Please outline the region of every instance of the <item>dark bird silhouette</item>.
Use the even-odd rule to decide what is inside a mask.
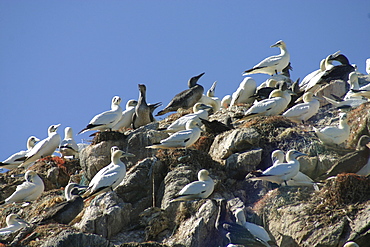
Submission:
[[[68,224],[83,210],[84,206],[84,202],[82,198],[79,194],[79,189],[77,188],[72,188],[71,192],[70,193],[71,197],[70,199],[66,201],[53,206],[46,213],[40,223],[44,223],[48,221],[54,221],[63,224]]]
[[[192,77],[188,82],[189,89],[185,90],[174,96],[174,97],[168,105],[162,110],[158,112],[156,116],[164,115],[165,114],[169,112],[176,111],[181,108],[183,109],[187,109],[192,107],[199,101],[204,91],[204,87],[198,84],[197,83],[199,79],[204,73],[201,73],[200,75]]]
[[[355,151],[347,154],[338,160],[322,177],[326,178],[328,177],[335,176],[341,173],[355,173],[359,171],[365,165],[366,165],[369,159],[370,155],[370,150],[368,146],[367,145],[370,141],[370,137],[366,135],[363,135],[359,140]]]
[[[216,135],[232,129],[234,128],[228,126],[227,125],[220,122],[216,120],[210,121],[209,121],[205,119],[200,118],[201,121],[204,125],[207,132],[212,134],[216,134]]]
[[[135,111],[133,115],[132,128],[134,129],[147,125],[147,124],[155,121],[155,119],[153,116],[153,111],[162,104],[160,103],[159,103],[148,105],[146,101],[146,86],[143,84],[138,84],[139,88],[139,96],[138,103],[135,107]]]

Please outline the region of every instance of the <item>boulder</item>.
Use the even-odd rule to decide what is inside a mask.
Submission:
[[[80,222],[76,223],[74,226],[83,232],[88,233],[94,233],[100,235],[105,238],[109,238],[119,232],[126,227],[130,225],[130,214],[133,206],[129,203],[125,203],[119,198],[115,192],[109,192],[100,195],[91,200],[90,205],[86,207],[82,218]]]

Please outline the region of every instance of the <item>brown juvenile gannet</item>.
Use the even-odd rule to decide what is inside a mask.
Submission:
[[[366,165],[369,159],[370,155],[370,150],[368,146],[367,145],[370,141],[370,137],[366,135],[364,135],[360,137],[360,138],[357,145],[356,150],[352,152],[347,154],[339,159],[339,160],[322,176],[328,178],[326,177],[336,176],[337,174],[344,173],[355,173],[359,171],[364,165]]]
[[[342,80],[347,81],[349,78],[349,74],[354,71],[355,71],[355,69],[350,63],[347,57],[342,54],[334,54],[330,56],[329,60],[332,61],[337,61],[341,63],[340,65],[337,65],[325,71],[325,72],[318,81],[317,84],[328,83],[333,80]]]
[[[63,224],[68,224],[83,210],[84,206],[84,202],[82,198],[79,194],[79,189],[80,191],[79,185],[71,183],[66,186],[65,191],[67,201],[62,202],[55,205],[48,209],[46,213],[42,217],[41,223],[51,220]]]
[[[287,49],[284,41],[280,40],[270,47],[276,47],[280,48],[280,54],[266,58],[256,65],[251,69],[244,71],[243,75],[247,75],[251,74],[262,73],[272,75],[282,72],[283,69],[287,67],[290,61],[290,54]]]
[[[160,105],[161,103],[154,104],[150,106],[147,104],[146,99],[146,86],[143,84],[138,84],[139,88],[139,97],[137,105],[135,107],[135,111],[132,117],[132,128],[135,129],[139,128],[139,127],[147,125],[147,124],[155,121],[155,119],[152,114],[154,109]]]
[[[174,97],[166,107],[162,110],[158,112],[156,116],[164,115],[165,114],[172,111],[176,111],[181,108],[183,109],[187,109],[193,107],[201,98],[203,94],[204,90],[203,86],[202,86],[198,84],[197,83],[199,79],[205,73],[201,73],[200,75],[192,77],[188,82],[189,89],[185,90],[174,96]]]

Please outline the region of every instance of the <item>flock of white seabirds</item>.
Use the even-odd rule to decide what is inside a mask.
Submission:
[[[370,97],[370,84],[360,87],[358,81],[358,72],[355,65],[351,65],[346,57],[339,52],[329,55],[321,61],[320,68],[305,76],[303,80],[294,82],[289,78],[290,56],[284,41],[279,41],[270,47],[280,48],[280,54],[268,57],[250,69],[245,71],[243,75],[262,73],[272,76],[259,86],[252,77],[245,77],[233,95],[227,95],[221,99],[215,96],[216,81],[204,95],[204,88],[197,82],[204,73],[193,77],[188,81],[188,89],[177,94],[165,108],[157,113],[157,116],[176,111],[192,108],[194,112],[182,116],[167,127],[164,131],[171,133],[169,137],[146,148],[164,149],[173,148],[187,148],[196,142],[201,134],[202,121],[207,120],[210,113],[237,105],[252,104],[242,118],[233,123],[241,122],[256,116],[270,116],[281,115],[297,123],[303,123],[318,112],[320,103],[315,94],[319,88],[333,80],[341,79],[348,82],[350,88],[343,99],[324,97],[329,103],[339,108],[354,108],[368,101]],[[92,195],[116,188],[126,176],[126,166],[119,158],[134,156],[115,147],[111,148],[111,163],[99,171],[86,187],[73,183],[68,184],[65,189],[66,202],[57,205],[48,217],[67,224],[83,209],[83,200]],[[125,111],[120,107],[121,97],[113,96],[111,109],[93,117],[86,127],[79,132],[94,131],[116,131],[123,132],[129,128],[135,129],[156,121],[152,112],[162,104],[146,104],[146,85],[139,84],[139,100],[128,100]],[[48,127],[48,137],[42,140],[34,136],[29,137],[27,141],[27,150],[18,152],[0,163],[0,168],[4,172],[21,166],[26,170],[39,159],[51,155],[58,150],[62,157],[75,159],[86,144],[76,144],[71,127],[65,127],[65,137],[62,141],[57,131],[59,124]],[[285,155],[283,151],[277,150],[270,154],[274,165],[249,180],[265,180],[281,185],[294,185],[313,186],[317,190],[317,186],[312,179],[300,172],[299,156],[307,155],[296,150],[289,150]],[[44,183],[35,171],[28,170],[25,174],[25,182],[17,186],[16,191],[2,203],[30,202],[37,199],[44,190]],[[185,186],[172,201],[195,200],[201,198],[206,198],[213,193],[214,183],[207,170],[203,169],[198,172],[198,180]],[[328,126],[321,129],[313,128],[317,136],[325,145],[339,145],[348,139],[350,132],[345,111],[339,115],[339,126]],[[246,221],[243,209],[234,213],[238,224],[245,228],[264,245],[270,246],[271,239],[263,227]],[[0,229],[0,235],[11,233],[29,225],[16,214],[9,214],[6,219],[7,227]],[[370,175],[370,165],[367,159],[356,174],[363,175]],[[78,213],[70,213],[65,217],[61,212],[73,202],[75,208],[79,208]],[[358,144],[364,146],[370,141],[369,136],[362,136]],[[326,175],[336,175],[339,168],[334,167]],[[370,57],[366,62],[366,72],[370,75]],[[344,246],[359,246],[353,242],[349,242]]]

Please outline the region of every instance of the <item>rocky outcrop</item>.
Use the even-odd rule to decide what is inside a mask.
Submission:
[[[210,117],[210,121],[219,121],[234,128],[221,133],[204,130],[200,139],[189,149],[160,150],[144,148],[167,137],[168,133],[158,130],[159,126],[167,125],[182,115],[178,112],[161,121],[149,124],[135,130],[128,130],[124,134],[110,131],[97,134],[90,145],[81,152],[79,160],[70,161],[55,157],[48,157],[39,161],[32,167],[45,182],[45,191],[39,199],[27,205],[1,205],[0,210],[0,224],[4,227],[5,215],[16,213],[29,222],[31,226],[7,236],[0,236],[0,240],[15,246],[205,246],[225,246],[228,242],[225,231],[216,227],[221,200],[227,203],[226,222],[236,222],[233,213],[236,209],[244,207],[247,214],[247,220],[264,226],[279,246],[341,246],[347,241],[352,240],[365,247],[370,239],[369,217],[370,213],[369,178],[352,174],[340,175],[333,180],[319,181],[320,191],[316,191],[311,187],[280,187],[272,183],[248,180],[250,172],[271,166],[270,153],[276,149],[296,149],[309,155],[299,158],[301,166],[300,171],[315,179],[330,168],[338,158],[353,150],[360,136],[370,133],[369,116],[370,102],[348,112],[348,121],[351,128],[351,135],[347,143],[334,147],[325,146],[315,136],[311,128],[336,123],[337,110],[328,105],[322,106],[318,114],[304,124],[296,124],[281,116],[257,117],[241,123],[234,122],[245,112],[246,106],[237,106],[217,112]],[[50,207],[64,201],[63,190],[70,178],[87,185],[96,172],[110,163],[110,149],[114,145],[125,151],[133,153],[135,157],[122,159],[127,167],[127,176],[116,189],[84,200],[84,210],[68,225],[58,224],[53,222],[41,225],[35,220]],[[207,169],[215,183],[214,192],[206,199],[187,202],[171,202],[172,198],[187,184],[197,179],[199,169]],[[15,190],[16,186],[24,181],[23,176],[15,177],[23,170],[14,170],[0,176],[0,196],[2,201]],[[341,82],[333,82],[319,92],[326,96],[335,88],[337,96],[342,96],[346,85]]]

